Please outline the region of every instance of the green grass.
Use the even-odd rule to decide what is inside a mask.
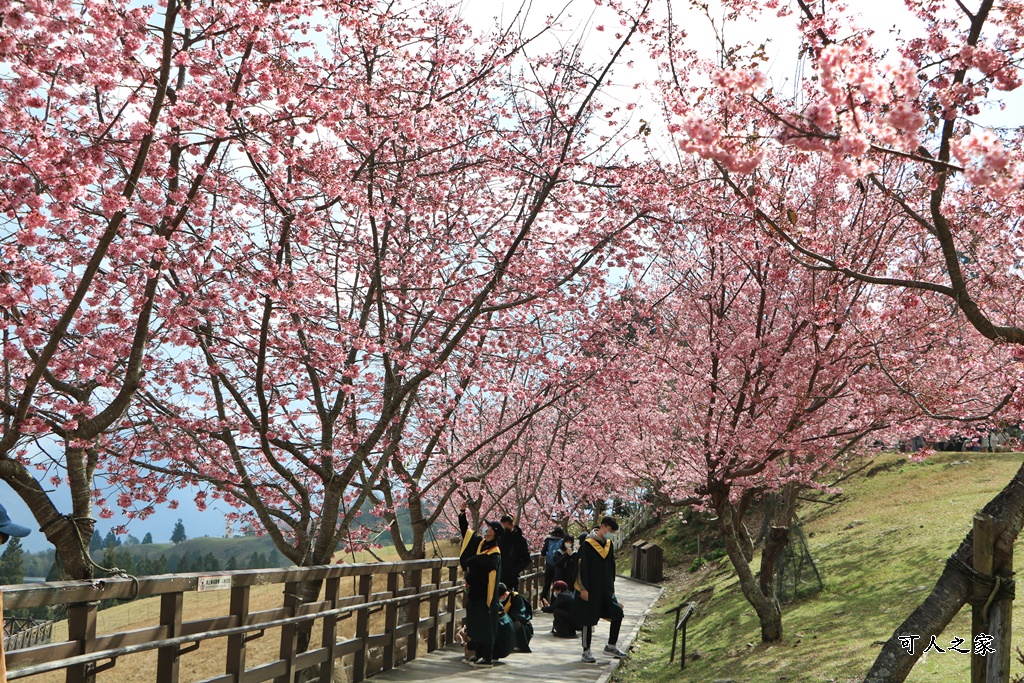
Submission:
[[[947,558],[970,529],[972,516],[1006,484],[1021,465],[1021,454],[948,453],[915,464],[892,454],[876,459],[892,467],[869,477],[859,475],[844,484],[841,502],[833,506],[805,504],[802,510],[809,546],[826,587],[819,595],[783,607],[784,641],[769,647],[761,644],[757,617],[742,595],[727,559],[690,574],[690,557],[676,553],[659,539],[675,567],[667,571],[666,593],[648,620],[634,656],[616,674],[620,683],[707,682],[722,678],[744,683],[833,681],[843,683],[862,680],[886,639],[931,590]],[[713,597],[701,604],[688,625],[688,652],[700,651],[704,655],[680,671],[679,660],[668,664],[673,618],[662,614],[704,588],[714,588]],[[925,655],[906,680],[919,683],[969,680],[970,656],[949,652]],[[938,644],[945,648],[954,636],[971,642],[969,606],[947,627]],[[680,539],[687,534],[684,526],[669,522],[650,534]],[[1024,620],[1017,617],[1014,642],[1024,637]],[[1024,673],[1021,664],[1013,662],[1012,676]],[[970,464],[949,464],[970,459]]]

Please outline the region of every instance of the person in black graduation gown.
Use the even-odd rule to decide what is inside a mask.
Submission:
[[[513,623],[515,638],[515,648],[522,652],[531,652],[530,641],[534,633],[532,622],[532,610],[525,596],[516,591],[509,589],[502,596],[503,609]]]
[[[500,520],[505,533],[499,538],[499,546],[501,550],[502,564],[500,581],[505,584],[510,591],[518,591],[519,585],[519,574],[530,566],[532,560],[529,545],[520,527],[516,525],[513,516],[505,514]]]
[[[491,666],[499,616],[503,611],[497,590],[501,568],[501,556],[497,541],[504,530],[499,522],[487,521],[482,536],[469,529],[465,504],[459,514],[460,531],[463,536],[460,563],[464,571],[466,587],[465,596],[466,617],[465,628],[476,655],[466,662],[474,666]]]
[[[628,656],[616,646],[624,613],[615,595],[614,587],[615,577],[615,562],[612,542],[608,535],[618,530],[618,524],[613,517],[608,516],[603,519],[599,528],[589,534],[581,545],[573,606],[573,620],[582,629],[583,662],[596,662],[595,658],[591,652],[591,645],[594,627],[600,619],[607,619],[611,621],[608,643],[602,653],[618,658]]]

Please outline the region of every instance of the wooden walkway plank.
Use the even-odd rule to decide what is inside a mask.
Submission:
[[[410,683],[416,681],[445,681],[455,679],[478,679],[502,683],[543,683],[548,681],[562,683],[591,683],[607,681],[617,665],[618,660],[603,655],[602,651],[607,642],[610,624],[606,621],[600,622],[595,631],[591,648],[598,662],[590,665],[581,661],[582,648],[581,639],[556,638],[550,634],[552,622],[551,616],[538,610],[534,614],[535,633],[531,643],[532,653],[517,652],[498,662],[491,668],[474,668],[462,662],[462,648],[451,646],[419,657],[394,669],[372,676],[371,681],[383,683]],[[624,609],[625,616],[620,633],[619,647],[627,651],[637,636],[644,618],[662,592],[662,588],[620,576],[616,580],[616,594]]]

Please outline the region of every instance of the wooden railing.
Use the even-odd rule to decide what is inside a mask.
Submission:
[[[646,528],[650,523],[653,516],[652,508],[648,505],[644,505],[637,511],[629,515],[618,520],[619,528],[614,537],[613,546],[618,557],[619,552],[626,543],[638,532]]]
[[[4,652],[16,650],[50,642],[53,626],[53,621],[41,621],[33,619],[14,619],[4,619]]]
[[[88,582],[54,582],[1,587],[5,610],[63,604],[68,606],[67,640],[10,652],[6,656],[9,681],[64,669],[66,683],[88,683],[99,673],[115,667],[119,657],[157,650],[156,683],[180,683],[179,659],[210,639],[227,639],[223,673],[202,679],[204,683],[294,682],[299,671],[319,667],[318,682],[330,683],[337,660],[347,656],[348,680],[356,683],[381,670],[387,670],[416,657],[422,639],[428,652],[452,643],[459,620],[464,614],[459,597],[463,587],[456,557],[393,563],[337,565],[300,568],[167,575],[135,579],[117,578]],[[156,597],[160,596],[159,625],[130,631],[97,634],[98,600]],[[230,590],[228,612],[191,621],[183,621],[183,598],[187,593],[218,589]],[[278,627],[281,633],[277,659],[248,669],[246,659],[247,643]],[[249,609],[251,589],[272,584],[283,586],[280,608],[253,612]],[[535,555],[532,567],[521,576],[522,592],[532,596],[536,608],[543,573],[540,555]],[[297,594],[300,582],[323,581],[318,601],[299,604]],[[311,623],[320,640],[303,652],[297,650],[299,629]],[[339,639],[339,621],[355,616],[350,636]],[[374,578],[386,580],[386,590],[375,592]],[[344,579],[351,579],[354,590],[342,590]],[[384,620],[369,617],[383,611]]]

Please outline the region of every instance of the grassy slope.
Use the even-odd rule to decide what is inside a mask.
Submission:
[[[877,459],[895,466],[871,477],[857,476],[843,485],[843,501],[836,506],[807,505],[801,510],[811,551],[826,586],[817,597],[783,607],[785,641],[769,648],[760,644],[757,618],[742,596],[728,562],[695,574],[685,572],[690,562],[684,559],[668,578],[666,594],[647,622],[638,651],[616,676],[621,683],[700,682],[731,678],[740,683],[834,681],[838,683],[860,680],[880,650],[880,645],[933,587],[945,561],[970,528],[972,516],[1008,482],[1021,463],[1021,454],[942,453],[922,463],[911,463],[894,454]],[[714,597],[700,606],[688,625],[688,651],[700,650],[705,655],[680,672],[679,661],[668,663],[672,623],[662,612],[689,599],[696,589],[714,586]],[[908,680],[919,683],[969,680],[970,656],[950,652],[928,654],[918,663]],[[964,609],[937,642],[945,648],[955,635],[970,642],[970,608]],[[1024,625],[1017,616],[1014,643],[1024,636]],[[1019,663],[1013,663],[1012,675],[1024,673]],[[659,532],[663,536],[678,533],[669,526]],[[950,465],[968,459],[970,464]]]

